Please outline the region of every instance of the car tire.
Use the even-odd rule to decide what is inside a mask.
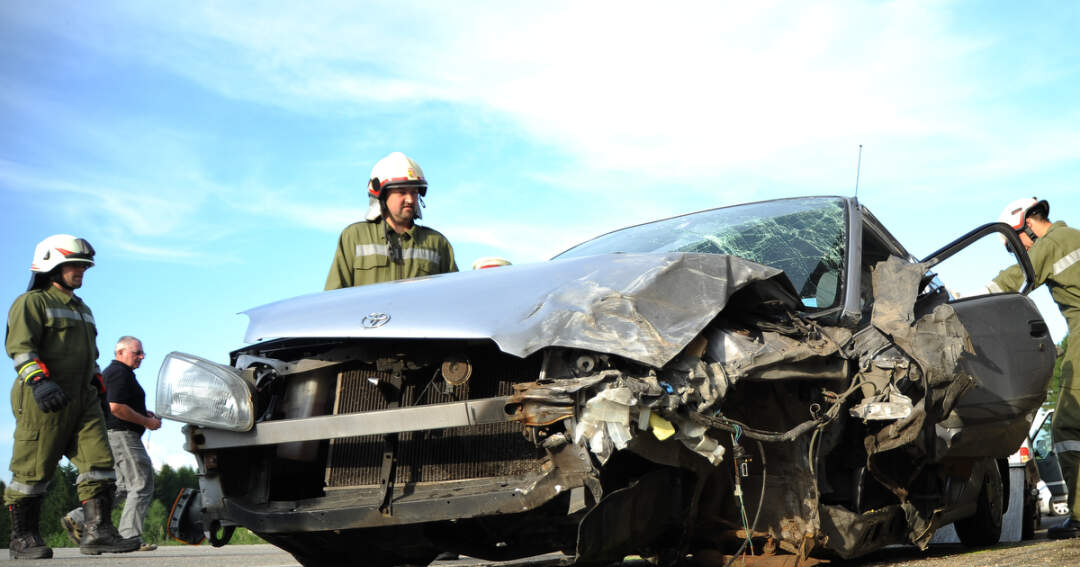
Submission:
[[[963,544],[969,547],[983,547],[995,544],[1000,540],[1001,535],[1003,511],[1003,489],[1000,471],[993,460],[988,460],[986,468],[980,487],[976,511],[972,516],[956,521],[954,525],[957,536]]]

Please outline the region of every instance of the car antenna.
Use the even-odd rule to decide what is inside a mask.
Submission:
[[[863,144],[859,144],[858,156],[857,167],[857,172],[855,188],[855,197],[857,198],[859,182],[859,178],[861,169],[861,156]]]

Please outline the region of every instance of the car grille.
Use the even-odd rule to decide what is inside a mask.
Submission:
[[[521,425],[515,422],[401,433],[398,439],[396,476],[394,482],[398,484],[509,476],[537,470],[542,453],[534,444],[523,437]],[[383,435],[371,435],[332,440],[326,479],[328,488],[358,487],[379,484],[384,450]],[[403,387],[401,405],[406,406],[444,403],[512,394],[512,384],[530,378],[489,380],[476,375],[465,385],[455,387],[452,393],[442,392],[443,380],[436,377],[430,386],[410,384]],[[368,370],[355,370],[341,373],[336,415],[387,409],[387,403],[374,382],[389,379],[389,374]]]

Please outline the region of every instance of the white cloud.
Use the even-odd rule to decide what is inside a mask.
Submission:
[[[530,179],[586,194],[621,194],[611,216],[636,221],[696,209],[701,205],[656,204],[643,186],[682,184],[720,204],[782,194],[843,193],[853,188],[857,144],[866,143],[864,188],[932,191],[951,181],[1017,175],[1077,157],[1076,133],[1066,125],[1025,120],[1027,109],[1002,102],[988,114],[984,103],[1012,85],[1008,67],[996,75],[983,73],[1006,43],[989,29],[964,31],[951,6],[933,2],[865,3],[687,3],[661,10],[655,4],[616,2],[523,5],[325,2],[315,7],[279,5],[268,11],[231,3],[196,3],[177,13],[130,1],[103,15],[86,6],[88,26],[25,15],[39,26],[124,61],[165,70],[225,97],[321,117],[373,116],[425,103],[447,104],[481,116],[495,115],[571,159]],[[363,214],[363,202],[344,210],[291,186],[262,180],[225,186],[206,171],[198,152],[200,140],[162,124],[132,124],[74,129],[98,155],[130,157],[131,147],[148,147],[130,177],[162,181],[153,193],[130,199],[139,189],[109,182],[84,182],[104,196],[99,207],[125,221],[136,235],[174,233],[213,198],[239,212],[334,232]],[[1028,89],[1059,78],[1062,70],[1038,61],[1019,80]],[[24,97],[19,106],[79,126],[87,122]],[[497,232],[463,227],[458,237],[483,242]],[[522,238],[525,256],[540,255],[539,246]]]
[[[375,104],[441,102],[475,105],[508,115],[540,139],[580,157],[580,162],[595,170],[634,171],[656,178],[699,178],[770,162],[781,154],[788,163],[818,146],[840,146],[846,156],[859,141],[944,135],[979,144],[979,139],[964,139],[979,118],[955,110],[984,92],[988,81],[966,67],[995,45],[992,38],[958,36],[950,26],[949,11],[936,3],[690,3],[665,11],[647,3],[569,3],[492,9],[487,4],[374,3],[359,7],[347,2],[321,4],[319,8],[279,6],[269,13],[234,4],[200,4],[178,16],[133,4],[126,15],[146,28],[123,47],[98,45],[152,61],[228,96],[312,112],[346,112]]]

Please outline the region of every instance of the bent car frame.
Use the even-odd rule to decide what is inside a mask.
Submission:
[[[1007,293],[956,299],[933,274],[933,267],[987,234],[1000,233],[1032,281],[1030,263],[1015,233],[1002,223],[988,223],[919,262],[854,198],[806,197],[723,207],[630,227],[587,241],[546,262],[386,283],[303,296],[249,310],[248,342],[223,365],[178,352],[167,356],[157,379],[157,414],[185,423],[186,447],[198,460],[201,489],[180,493],[169,526],[176,537],[225,544],[233,526],[245,526],[308,565],[348,565],[362,552],[365,565],[428,564],[442,550],[496,561],[560,550],[583,564],[598,564],[636,553],[668,564],[689,553],[733,558],[754,549],[755,556],[854,557],[896,542],[926,546],[937,528],[953,523],[967,545],[994,544],[1000,532],[1008,456],[1017,449],[1045,395],[1056,352],[1042,317],[1025,294]]]

